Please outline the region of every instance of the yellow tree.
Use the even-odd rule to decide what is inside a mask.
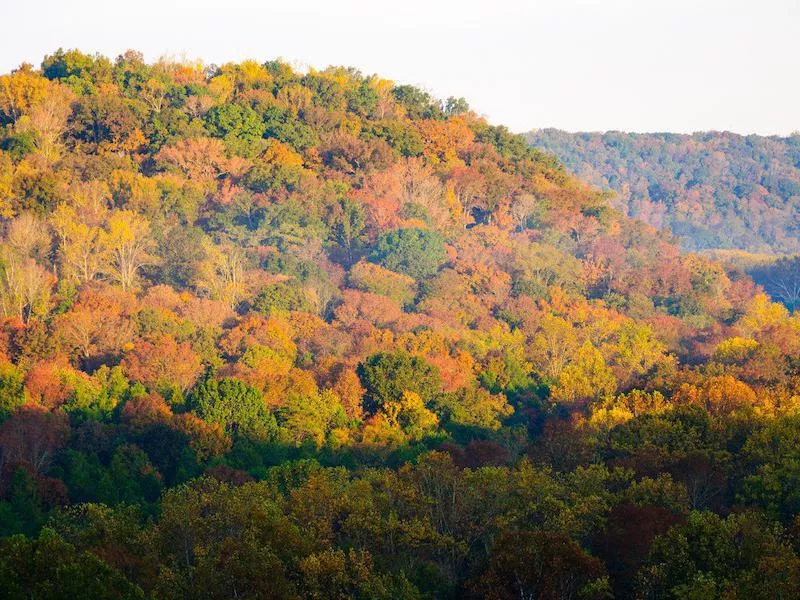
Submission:
[[[394,83],[390,80],[380,78],[376,76],[371,76],[368,81],[368,85],[376,92],[378,99],[376,110],[377,116],[380,120],[389,116],[393,116],[395,106],[395,102],[393,94]]]
[[[771,302],[769,298],[766,294],[761,293],[754,296],[746,312],[737,323],[738,327],[746,334],[754,334],[770,326],[778,324],[787,320],[790,316],[789,312],[782,304]]]
[[[92,225],[79,221],[75,208],[61,204],[52,214],[51,221],[59,240],[59,254],[64,276],[71,278],[80,283],[91,281],[101,272],[108,260],[109,250],[107,243],[108,237],[100,226]]]
[[[12,203],[13,197],[14,166],[11,156],[0,149],[0,217],[5,218],[11,217],[13,213]]]
[[[20,68],[9,74],[0,76],[0,111],[15,123],[32,108],[35,104],[44,99],[48,91],[49,81],[33,71],[30,65],[24,63]]]
[[[106,221],[111,203],[111,192],[108,186],[104,181],[96,180],[73,182],[68,189],[68,194],[72,205],[80,216],[81,221],[90,225],[101,225]]]
[[[305,110],[312,104],[312,94],[309,89],[298,84],[290,84],[280,89],[276,97],[279,103],[286,106],[296,115]]]
[[[552,396],[555,400],[569,404],[575,404],[582,403],[611,396],[616,390],[617,382],[612,372],[606,364],[601,353],[587,340],[580,349],[574,361],[567,366],[558,377],[558,381],[552,392]]]
[[[272,82],[272,77],[264,66],[253,60],[246,60],[238,64],[234,64],[230,63],[222,66],[220,70],[223,75],[213,78],[212,82],[223,76],[228,77],[231,82],[233,88],[238,92],[243,92],[252,89],[270,89]]]
[[[560,374],[577,351],[579,347],[576,331],[572,324],[560,317],[548,314],[541,319],[538,331],[533,337],[529,350],[532,361],[537,371],[555,380]]]
[[[135,285],[137,275],[141,268],[147,265],[154,264],[156,259],[149,253],[153,247],[153,242],[150,236],[149,221],[144,217],[130,210],[119,210],[112,213],[107,222],[103,238],[108,250],[104,266],[104,271],[107,276],[121,285],[124,291],[130,289]]]
[[[72,106],[75,96],[70,89],[65,86],[52,84],[47,94],[29,109],[26,117],[18,121],[17,128],[32,130],[36,134],[34,141],[38,156],[42,157],[47,164],[52,164],[60,157],[62,148],[61,139],[67,127],[67,121],[71,113]]]
[[[8,224],[6,235],[6,241],[18,256],[23,257],[37,259],[43,264],[47,264],[52,238],[46,224],[39,218],[31,213],[23,213]]]
[[[46,314],[49,307],[50,293],[54,280],[53,276],[33,259],[19,254],[8,244],[0,245],[0,310],[4,317],[16,316],[26,322],[32,316],[42,316]]]
[[[636,381],[636,378],[644,375],[660,362],[668,359],[665,345],[656,338],[650,326],[630,320],[625,322],[617,333],[616,341],[603,345],[602,350],[611,363],[615,374],[622,386],[627,386]]]
[[[203,246],[205,257],[198,266],[198,275],[195,283],[196,287],[208,294],[212,299],[219,300],[232,307],[239,301],[244,291],[244,279],[245,257],[241,250],[232,246],[218,246],[207,240]]]
[[[390,426],[401,428],[410,439],[419,439],[434,431],[438,425],[438,417],[426,407],[424,402],[418,393],[412,391],[404,390],[400,399],[386,402],[381,409],[383,414]]]
[[[607,433],[615,426],[644,414],[657,414],[667,411],[671,405],[663,395],[657,391],[650,393],[640,390],[632,390],[631,392],[614,397],[610,397],[591,406],[589,422],[595,429]]]
[[[167,83],[162,79],[152,77],[142,84],[139,91],[140,96],[154,113],[160,113],[163,107],[168,91]]]
[[[226,102],[232,95],[234,91],[234,83],[233,78],[229,75],[224,73],[212,78],[209,82],[209,90],[213,98],[214,98],[220,103]]]
[[[49,307],[50,290],[54,282],[52,274],[35,260],[46,261],[51,240],[47,229],[39,219],[31,214],[25,213],[10,222],[7,228],[4,242],[0,247],[0,306],[3,316],[16,316],[26,321],[33,315],[45,315]]]

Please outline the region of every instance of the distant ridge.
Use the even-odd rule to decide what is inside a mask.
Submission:
[[[539,148],[552,153],[581,178],[596,186],[617,192],[611,203],[628,214],[661,228],[667,228],[680,237],[684,248],[690,250],[715,249],[740,249],[753,252],[794,253],[800,251],[800,134],[784,137],[734,134],[730,132],[698,132],[693,134],[604,132],[571,133],[555,129],[539,129],[526,134],[530,143]]]

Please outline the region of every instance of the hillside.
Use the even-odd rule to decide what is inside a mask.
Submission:
[[[800,452],[800,318],[762,294],[749,278],[703,256],[681,252],[671,236],[608,206],[606,194],[577,179],[549,154],[474,114],[464,99],[439,100],[416,88],[337,66],[301,74],[279,60],[212,66],[165,61],[147,65],[135,51],[114,59],[61,50],[0,78],[0,596],[11,598],[578,599],[707,597],[798,598],[800,583],[798,472]]]
[[[553,129],[541,129],[526,135],[535,147],[551,152],[580,178],[602,189],[614,191],[612,203],[627,214],[661,228],[667,228],[680,237],[683,248],[695,250],[716,248],[748,250],[752,252],[797,253],[800,249],[800,135],[783,138],[752,135],[743,136],[727,132],[709,132],[686,135],[664,133],[640,134],[614,132],[600,133],[570,133]]]

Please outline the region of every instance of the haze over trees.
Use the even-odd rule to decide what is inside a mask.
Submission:
[[[570,133],[553,129],[542,129],[531,132],[527,137],[534,146],[553,153],[578,177],[599,188],[613,191],[612,204],[629,215],[660,228],[667,228],[680,237],[682,246],[690,250],[717,248],[746,250],[751,252],[800,253],[800,133],[784,138],[753,135],[743,136],[728,132],[704,132],[687,135],[667,133],[641,134],[610,131],[605,133]]]
[[[606,194],[572,176],[553,156],[475,115],[463,99],[437,100],[421,89],[340,67],[300,73],[278,60],[212,66],[163,60],[149,65],[133,50],[115,59],[61,50],[0,78],[0,595],[11,598],[613,598],[800,598],[800,360],[800,316],[772,300],[746,275],[708,257],[681,251],[671,236],[610,206]]]

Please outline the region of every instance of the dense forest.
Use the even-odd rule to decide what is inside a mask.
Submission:
[[[36,68],[25,64],[0,80],[0,596],[15,599],[74,598],[551,599],[664,598],[789,599],[800,595],[800,316],[772,300],[746,275],[710,258],[680,251],[674,238],[609,206],[607,195],[570,175],[551,155],[475,115],[463,99],[436,100],[423,90],[339,67],[299,73],[280,61],[209,65],[164,61],[148,64],[132,50],[115,59],[58,49]],[[770,243],[790,243],[787,219]],[[748,194],[764,203],[764,181]]]
[[[627,214],[661,228],[667,228],[680,237],[682,246],[690,250],[713,248],[738,249],[754,252],[800,253],[800,133],[784,138],[753,135],[744,136],[726,132],[708,132],[685,135],[666,133],[644,134],[614,132],[600,133],[570,133],[553,129],[532,131],[527,137],[533,145],[553,153],[580,178],[602,189],[614,191],[612,203]]]

